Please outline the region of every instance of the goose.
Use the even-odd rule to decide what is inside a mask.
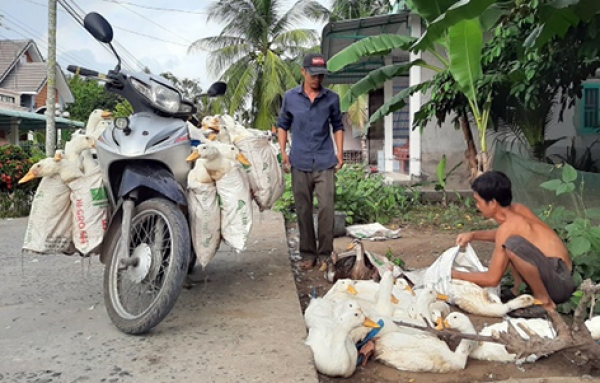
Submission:
[[[337,317],[344,310],[350,308],[360,308],[358,304],[355,300],[351,299],[333,300],[335,299],[326,299],[321,297],[311,298],[311,299],[304,313],[305,324],[307,329],[321,325],[324,323],[329,323]]]
[[[235,146],[222,144],[217,145],[213,144],[202,144],[198,146],[196,151],[194,151],[188,156],[187,161],[192,161],[201,158],[206,160],[204,163],[206,170],[214,181],[218,181],[231,170],[234,165],[233,159],[245,165],[249,165],[249,163],[245,157],[239,151]]]
[[[98,161],[92,157],[94,156],[93,155],[91,149],[85,149],[81,154],[83,170],[84,175],[87,175],[92,173],[98,170],[99,166]]]
[[[360,309],[348,307],[340,311],[339,315],[332,320],[310,328],[305,344],[311,348],[313,355],[316,368],[321,373],[333,377],[350,377],[354,372],[356,368],[358,353],[356,346],[352,339],[349,335],[352,330],[361,326],[372,328],[377,328],[380,326],[367,317]]]
[[[463,310],[472,314],[491,317],[502,317],[511,311],[520,308],[528,307],[534,304],[541,304],[541,302],[530,295],[524,294],[503,304],[496,296],[489,294],[488,290],[481,287],[473,283],[467,281],[452,279],[449,285],[449,294],[453,302]]]
[[[36,178],[46,177],[59,174],[63,182],[67,183],[83,176],[78,167],[66,160],[62,159],[62,155],[59,153],[53,158],[49,158],[43,159],[33,165],[23,178],[20,179],[18,183],[21,184],[28,182]]]
[[[514,326],[521,337],[526,340],[530,338],[529,334],[519,326],[523,324],[535,333],[542,337],[553,339],[557,334],[550,320],[537,318],[532,319],[518,318],[511,318],[498,323],[484,327],[479,333],[481,335],[490,336],[495,332],[506,332],[508,329],[509,322]],[[509,353],[506,349],[504,345],[492,342],[479,342],[478,346],[471,352],[470,357],[474,359],[499,362],[516,362],[517,364],[534,362],[544,355],[531,355],[526,358],[517,359],[517,355]],[[596,316],[584,322],[593,340],[600,340],[600,316]]]
[[[95,148],[95,139],[90,136],[86,134],[77,134],[72,136],[71,140],[65,144],[64,155],[65,160],[69,161],[75,164],[83,172],[83,167],[80,156],[83,151],[87,149],[91,149]]]
[[[110,112],[99,109],[95,109],[89,116],[86,125],[85,130],[85,134],[89,135],[97,139],[99,137],[106,126],[100,126],[100,123],[109,119],[114,115]]]
[[[422,331],[421,334],[400,332],[389,332],[375,338],[375,358],[381,362],[401,370],[417,372],[431,372],[442,373],[464,369],[470,352],[477,345],[476,341],[463,339],[453,353],[445,342]],[[446,327],[456,329],[465,334],[476,334],[476,330],[467,316],[461,313],[452,313],[443,321]]]
[[[194,166],[188,174],[188,183],[193,183],[189,181],[195,181],[199,183],[209,183],[209,184],[214,182],[207,169],[205,164],[206,160],[198,157],[194,158],[197,153],[197,149],[194,149],[196,152],[194,156],[188,156],[188,162],[195,162]]]

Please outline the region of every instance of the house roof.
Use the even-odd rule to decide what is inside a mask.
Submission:
[[[355,42],[367,37],[376,36],[384,33],[410,35],[410,30],[408,18],[411,11],[402,10],[401,13],[328,23],[324,28],[322,34],[322,52],[327,60]],[[364,77],[370,72],[385,65],[385,58],[391,56],[393,62],[409,61],[409,53],[401,50],[395,50],[384,56],[374,56],[364,57],[357,63],[350,65],[339,71],[329,74],[324,81],[329,84],[354,84]]]
[[[47,77],[47,64],[44,62],[29,62],[27,63],[22,63],[14,67],[12,71],[0,82],[0,86],[4,89],[14,90],[20,93],[38,93],[41,89],[45,82]]]
[[[0,127],[8,127],[16,120],[19,124],[19,129],[26,130],[42,130],[46,129],[46,118],[45,114],[41,114],[7,109],[0,109]],[[55,117],[55,124],[57,129],[78,128],[82,128],[86,125],[82,122],[76,121],[60,117]]]
[[[0,83],[5,78],[18,61],[18,60],[30,47],[33,43],[33,40],[0,40]]]

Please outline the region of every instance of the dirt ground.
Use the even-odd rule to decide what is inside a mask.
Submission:
[[[354,375],[347,379],[336,379],[319,374],[319,381],[323,383],[346,382],[352,383],[423,382],[439,383],[460,382],[488,382],[509,379],[542,378],[547,377],[581,377],[585,375],[600,376],[600,371],[591,371],[585,366],[574,365],[568,355],[559,353],[531,364],[520,366],[474,360],[469,360],[466,369],[456,373],[440,374],[403,372],[372,360],[364,367],[358,367]],[[378,242],[365,241],[364,245],[367,250],[383,255],[390,249],[394,256],[403,258],[407,269],[421,268],[431,265],[438,255],[454,245],[457,232],[449,232],[440,230],[404,227],[401,232],[402,238]],[[299,269],[294,256],[294,250],[292,246],[292,266],[294,270],[300,303],[304,312],[309,300],[309,295],[316,289],[317,295],[322,296],[332,286],[324,278],[322,273],[317,268],[306,272]],[[493,249],[491,244],[472,244],[483,263],[487,265]],[[471,316],[476,327],[480,330],[484,325],[496,322],[500,319]],[[334,246],[336,250],[344,251],[351,240],[348,236],[335,239]],[[288,238],[298,237],[295,224],[289,224],[288,229]]]

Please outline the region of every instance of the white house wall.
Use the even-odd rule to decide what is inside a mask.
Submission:
[[[452,121],[452,116],[448,116],[440,128],[435,119],[429,122],[423,130],[421,137],[421,150],[422,172],[423,177],[428,180],[433,181],[437,180],[436,168],[444,153],[447,159],[447,164],[446,169],[449,170],[459,162],[464,161],[465,165],[456,170],[448,180],[448,189],[468,189],[468,181],[469,173],[464,154],[466,149],[466,145],[462,130],[456,130]],[[422,81],[426,81],[433,78],[435,73],[427,68],[421,70]],[[425,52],[422,57],[426,62],[437,63],[437,59],[429,53]],[[479,148],[477,130],[475,126],[471,124],[474,139]],[[424,104],[430,100],[431,96],[427,93],[422,95],[422,103]]]

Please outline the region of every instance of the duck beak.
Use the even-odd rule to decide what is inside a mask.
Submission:
[[[407,285],[404,290],[407,291],[408,291],[412,294],[411,295],[415,296],[416,295],[413,289],[410,285]]]
[[[213,141],[215,141],[217,138],[218,137],[217,134],[213,133],[210,133],[208,137],[207,136],[208,140]]]
[[[355,242],[351,242],[348,246],[346,250],[349,251],[355,248],[356,247],[356,243]]]
[[[359,294],[358,293],[354,286],[350,285],[351,286],[348,286],[347,290],[350,294],[355,295]]]
[[[113,113],[109,111],[103,111],[101,115],[102,118],[109,118],[113,116]]]
[[[437,299],[440,300],[447,301],[449,300],[449,296],[444,294],[439,294],[438,292],[437,297]]]
[[[242,164],[247,166],[251,166],[251,165],[247,158],[241,153],[236,156],[237,161],[238,161]]]
[[[96,148],[97,144],[96,146],[96,140],[93,138],[89,138],[89,139],[91,143],[91,148]]]
[[[533,305],[543,305],[543,302],[537,299],[534,299]]]
[[[398,304],[399,302],[399,301],[392,293],[391,298],[391,302],[394,304]]]
[[[447,321],[444,321],[442,317],[439,317],[436,323],[436,325],[435,329],[439,331],[445,330],[444,329],[447,323]],[[449,329],[449,326],[448,327]]]
[[[324,261],[323,263],[322,261],[321,267],[320,265],[319,271],[324,272],[328,270],[328,265],[326,261]]]
[[[380,328],[381,326],[379,324],[368,318],[366,318],[363,324],[364,327],[375,328]]]
[[[199,151],[194,151],[186,158],[186,162],[193,162],[197,160],[197,159],[201,157],[198,152]]]
[[[56,151],[55,154],[54,158],[53,158],[55,162],[58,162],[62,160],[62,152],[60,151]]]
[[[35,178],[36,178],[36,176],[33,170],[29,170],[27,174],[26,172],[26,175],[18,181],[18,184],[23,184],[32,180]]]

